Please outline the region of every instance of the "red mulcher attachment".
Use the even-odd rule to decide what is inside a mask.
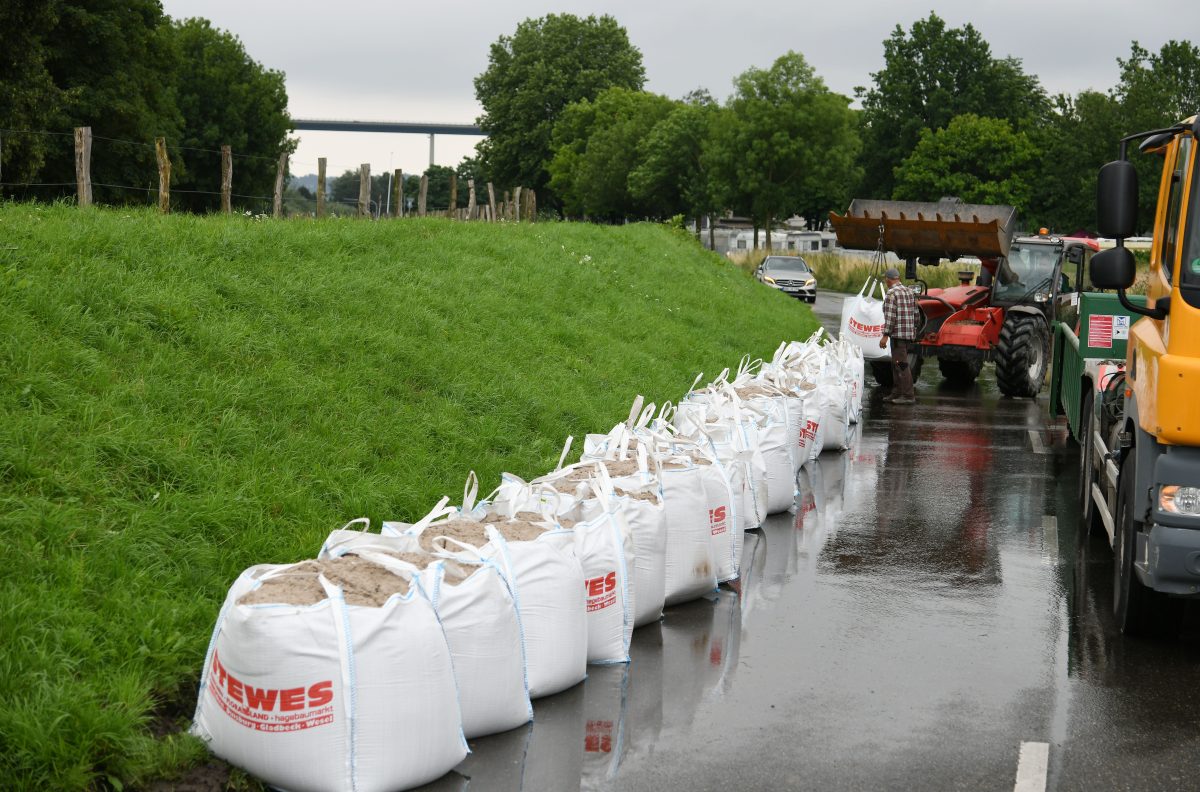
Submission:
[[[1008,255],[1013,236],[1016,212],[1012,206],[966,204],[951,198],[934,203],[854,199],[844,217],[830,212],[830,219],[841,246],[847,249],[892,252],[905,261],[907,279],[916,280],[916,263],[937,264],[943,259],[954,260],[963,256],[978,257],[989,277],[995,275],[999,259]],[[989,307],[989,286],[971,283],[972,272],[961,272],[961,285],[943,289],[929,289],[916,300],[925,320],[920,331],[919,355],[936,357],[972,369],[971,380],[998,341],[1005,314],[1004,308]],[[942,365],[943,374],[954,367]]]

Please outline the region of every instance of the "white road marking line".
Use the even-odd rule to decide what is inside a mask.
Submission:
[[[1040,431],[1030,429],[1028,432],[1030,440],[1034,453],[1041,454],[1046,454],[1050,453],[1050,449],[1046,448],[1042,440]]]
[[[1014,788],[1014,792],[1044,792],[1046,788],[1049,751],[1049,744],[1044,742],[1021,742],[1019,760]]]
[[[1045,515],[1043,518],[1043,550],[1053,564],[1058,562],[1058,549],[1057,520],[1055,516]]]

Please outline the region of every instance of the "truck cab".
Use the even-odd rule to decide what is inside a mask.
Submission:
[[[1175,126],[1129,136],[1121,141],[1121,158],[1101,169],[1098,187],[1098,224],[1102,234],[1116,239],[1116,246],[1094,256],[1089,267],[1093,286],[1116,294],[1084,295],[1074,327],[1057,321],[1052,409],[1064,411],[1081,446],[1080,503],[1086,525],[1102,524],[1114,552],[1114,615],[1123,632],[1140,632],[1181,599],[1200,596],[1200,174],[1194,156],[1200,127],[1194,117]],[[1125,156],[1128,143],[1139,139],[1142,151],[1163,156],[1151,252],[1144,299],[1126,294],[1138,275],[1134,256],[1123,244],[1135,232],[1138,176]]]

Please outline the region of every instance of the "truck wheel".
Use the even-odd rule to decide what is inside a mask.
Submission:
[[[1094,441],[1093,417],[1094,411],[1094,397],[1086,380],[1083,386],[1089,389],[1084,395],[1080,409],[1080,436],[1079,441],[1080,451],[1079,486],[1078,497],[1080,512],[1081,542],[1090,534],[1097,516],[1091,493],[1092,486],[1096,478],[1093,460],[1095,446]]]
[[[951,384],[964,387],[973,383],[980,373],[982,368],[982,360],[959,361],[940,359],[938,361],[941,376]]]
[[[1116,623],[1121,632],[1130,635],[1146,634],[1150,626],[1153,592],[1145,588],[1138,578],[1134,569],[1134,561],[1141,524],[1134,519],[1132,504],[1136,477],[1135,451],[1131,448],[1120,468],[1113,548],[1114,558],[1113,606]]]
[[[1009,313],[1006,317],[994,352],[996,364],[996,376],[998,387],[1005,396],[1016,397],[1036,397],[1044,384],[1050,352],[1049,337],[1045,321],[1039,316]]]

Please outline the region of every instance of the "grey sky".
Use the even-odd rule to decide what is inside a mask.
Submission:
[[[502,34],[511,34],[521,20],[550,13],[611,14],[628,30],[632,43],[642,51],[648,79],[646,89],[677,97],[696,87],[706,87],[721,100],[729,94],[732,78],[750,66],[766,66],[789,49],[801,52],[833,90],[849,95],[882,66],[882,43],[897,23],[906,28],[933,10],[953,27],[972,22],[992,47],[992,55],[1018,57],[1050,93],[1110,88],[1117,79],[1116,57],[1126,57],[1133,38],[1154,52],[1169,38],[1195,38],[1200,26],[1200,4],[1179,0],[1036,2],[1029,0],[978,0],[974,2],[854,0],[835,4],[762,0],[754,3],[615,0],[596,2],[522,0],[428,3],[376,0],[163,0],[164,9],[173,17],[201,16],[240,36],[252,58],[286,73],[290,110],[294,117],[416,121],[471,122],[480,113],[471,81],[486,67],[488,46]],[[294,174],[315,173],[317,156],[328,157],[331,175],[370,161],[373,173],[396,167],[416,173],[428,164],[428,140],[425,136],[303,132],[292,166]],[[451,166],[472,151],[477,138],[441,136],[436,139],[436,162]]]

